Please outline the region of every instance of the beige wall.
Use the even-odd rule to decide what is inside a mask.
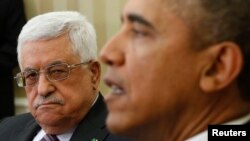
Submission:
[[[104,45],[107,40],[108,39],[119,29],[120,23],[120,17],[122,9],[123,6],[126,1],[127,0],[24,0],[25,9],[26,15],[28,19],[39,14],[51,11],[73,10],[78,11],[87,17],[88,20],[94,24],[97,34],[97,41],[99,49]],[[107,89],[106,87],[102,82],[100,88],[103,93],[107,93]],[[23,93],[23,90],[19,89],[18,88],[17,93]],[[103,67],[102,72],[105,68]]]

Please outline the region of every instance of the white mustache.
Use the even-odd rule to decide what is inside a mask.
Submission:
[[[36,109],[44,103],[47,102],[49,102],[57,104],[64,105],[64,101],[61,99],[57,98],[54,94],[50,94],[50,95],[45,97],[41,96],[37,96],[34,102],[33,107]]]

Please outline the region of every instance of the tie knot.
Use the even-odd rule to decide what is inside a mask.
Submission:
[[[57,135],[53,135],[47,134],[39,141],[59,141],[59,139],[55,136]]]

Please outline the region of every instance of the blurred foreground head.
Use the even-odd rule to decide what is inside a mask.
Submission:
[[[250,97],[249,93],[250,89],[249,85],[250,81],[250,11],[250,0],[244,0],[169,0],[129,0],[124,8],[122,15],[122,26],[119,32],[105,45],[100,54],[100,58],[107,66],[107,71],[104,78],[105,83],[111,87],[111,92],[107,95],[106,100],[109,111],[107,122],[108,128],[114,133],[127,135],[137,140],[158,140],[183,141],[207,129],[207,124],[222,124],[245,116],[250,113]]]

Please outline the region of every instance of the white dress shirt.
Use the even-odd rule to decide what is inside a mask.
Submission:
[[[228,122],[221,125],[240,125],[248,122],[250,118],[250,113],[242,117]],[[207,141],[208,139],[208,131],[206,130],[186,140],[189,141]]]
[[[65,133],[63,134],[57,135],[57,138],[61,141],[69,141],[71,137],[72,136],[75,129],[74,127],[73,129],[71,129]],[[46,135],[45,131],[41,129],[38,133],[33,140],[34,141],[39,141]]]

